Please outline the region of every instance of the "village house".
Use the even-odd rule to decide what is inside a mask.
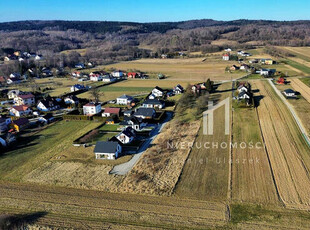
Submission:
[[[98,159],[103,159],[114,160],[119,157],[122,151],[122,148],[118,142],[106,141],[98,141],[95,146],[94,151],[97,160]]]
[[[154,108],[163,109],[165,106],[165,102],[156,98],[157,99],[148,99],[143,102],[142,107],[149,108]]]
[[[90,76],[90,80],[92,81],[99,82],[97,81],[102,81],[103,80],[103,76],[101,75],[93,74],[88,75]]]
[[[246,64],[242,64],[240,67],[240,70],[246,70],[250,69],[250,66]]]
[[[284,96],[289,99],[291,98],[296,99],[297,97],[296,92],[294,90],[290,89],[287,89],[283,91]]]
[[[108,75],[103,76],[102,81],[104,82],[108,82],[106,83],[111,82],[117,81],[115,80],[117,79],[112,76],[108,74]]]
[[[151,119],[155,117],[156,113],[155,109],[151,108],[145,108],[141,107],[139,108],[135,111],[133,115],[136,117],[143,119]]]
[[[54,98],[48,97],[44,99],[43,99],[38,102],[37,107],[38,110],[46,112],[56,110],[60,108],[59,104],[57,102]]]
[[[124,116],[131,117],[133,115],[134,111],[130,110],[127,110],[123,112]]]
[[[164,94],[164,90],[161,88],[157,86],[152,90],[151,94],[152,94],[156,97],[162,97]]]
[[[22,81],[18,78],[8,78],[6,82],[8,82],[6,83],[10,85],[13,84],[18,84]]]
[[[10,110],[10,114],[11,116],[20,117],[30,115],[32,114],[32,110],[27,106],[23,105],[19,105],[17,106],[13,106]]]
[[[239,93],[244,92],[249,92],[250,91],[250,87],[248,87],[244,84],[240,84],[237,89]]]
[[[101,111],[101,104],[99,103],[95,103],[91,102],[86,104],[83,106],[83,114],[89,116],[95,115],[100,113]]]
[[[27,94],[20,94],[14,98],[14,104],[17,105],[26,105],[31,106],[35,104],[35,96],[33,94],[29,93]]]
[[[127,74],[127,78],[134,78],[132,79],[137,78],[141,76],[141,73],[133,72],[128,72]]]
[[[243,91],[239,93],[238,96],[238,100],[245,99],[249,100],[251,98],[251,94],[250,93],[246,91]]]
[[[50,113],[46,114],[46,115],[39,117],[38,121],[39,119],[39,122],[46,124],[53,123],[51,122],[55,121],[55,117]]]
[[[250,62],[248,63],[252,64],[256,64],[260,61],[257,59],[252,59],[248,61]]]
[[[222,58],[224,59],[222,60],[229,61],[230,60],[230,56],[227,52],[226,54],[223,54]]]
[[[109,117],[113,115],[115,115],[119,117],[120,115],[120,108],[105,108],[103,114],[102,112],[102,117]]]
[[[76,84],[72,86],[71,87],[71,92],[79,91],[82,90],[86,90],[86,87],[84,85]]]
[[[142,130],[145,125],[145,123],[141,123],[143,122],[138,118],[134,116],[128,117],[129,116],[125,116],[123,121],[121,123],[120,121],[120,126],[126,128],[126,127],[130,127],[137,131],[138,131]]]
[[[127,105],[131,104],[131,103],[134,99],[134,98],[125,94],[121,96],[116,99],[116,103],[122,105]]]
[[[1,116],[0,119],[0,134],[1,134],[5,133],[8,129],[8,125],[9,126],[11,122],[11,118],[7,117],[5,117]]]
[[[118,71],[114,71],[110,74],[114,77],[117,78],[123,78],[124,76],[124,75],[123,71],[119,70]]]
[[[72,105],[77,105],[79,103],[79,99],[74,95],[70,95],[72,96],[68,96],[64,98],[64,100],[65,104]]]
[[[44,59],[43,58],[43,56],[41,55],[36,55],[34,59],[37,61]]]
[[[16,97],[21,93],[20,90],[10,90],[7,94],[8,98],[10,99],[14,99]]]
[[[130,143],[135,139],[136,135],[134,129],[130,128],[132,127],[127,127],[123,130],[117,135],[115,136],[119,142],[120,141],[123,144],[128,144]]]
[[[20,73],[11,73],[9,77],[12,78],[20,79],[19,78],[21,77]]]
[[[240,67],[236,66],[237,65],[232,65],[230,68],[230,70],[235,71],[235,70],[239,70]]]
[[[231,48],[227,48],[223,50],[227,52],[232,52],[232,49]]]
[[[82,77],[81,72],[77,71],[73,72],[70,74],[74,77],[81,77],[81,75]]]
[[[193,93],[199,95],[201,93],[201,89],[202,90],[200,85],[198,84],[196,85],[192,85],[191,89]]]
[[[13,120],[10,125],[11,127],[12,128],[18,132],[25,130],[29,125],[29,120],[26,118],[20,118],[17,120]]]
[[[264,69],[264,68],[258,71],[255,72],[258,73],[262,76],[267,77],[274,75],[276,71],[275,69]]]
[[[184,88],[179,84],[173,88],[173,93],[176,94],[180,94],[184,93]]]
[[[75,65],[75,68],[80,69],[84,69],[85,67],[86,66],[82,63],[79,63]]]

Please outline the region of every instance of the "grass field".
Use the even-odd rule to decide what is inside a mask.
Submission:
[[[10,151],[0,157],[0,165],[1,179],[17,181],[21,181],[24,175],[39,167],[47,161],[54,157],[57,153],[64,152],[71,145],[73,140],[90,130],[98,126],[98,123],[84,122],[69,122],[61,121],[42,131],[41,132],[30,137],[26,140],[21,141],[17,150]]]
[[[278,199],[274,183],[272,177],[271,169],[268,160],[267,155],[264,148],[257,117],[256,110],[255,108],[235,108],[233,112],[233,143],[246,143],[247,148],[241,148],[240,146],[233,148],[232,181],[232,199],[241,202],[250,202],[258,204],[278,204]],[[250,144],[251,142],[253,146],[251,148]]]
[[[310,77],[306,77],[304,78],[300,78],[301,81],[309,87],[310,87]]]
[[[286,206],[290,207],[303,209],[304,208],[308,209],[310,202],[309,191],[310,193],[310,181],[308,171],[310,164],[309,148],[308,148],[291,115],[286,106],[275,93],[271,87],[265,82],[257,82],[253,85],[261,91],[259,93],[262,98],[259,102],[258,113],[262,132],[270,160],[276,183],[280,196]]]
[[[195,199],[208,200],[226,200],[228,191],[229,165],[229,145],[227,149],[219,147],[222,142],[229,143],[229,135],[224,135],[224,107],[221,107],[214,112],[214,117],[217,117],[214,121],[214,135],[203,135],[203,129],[201,127],[192,149],[183,169],[182,173],[175,190],[174,194],[179,197],[190,197]],[[213,94],[211,100],[218,101],[230,96],[231,92],[226,92]],[[226,90],[231,88],[231,83],[228,83],[221,86],[218,90]],[[212,147],[212,143],[218,144],[218,147]],[[204,146],[207,142],[208,150]]]

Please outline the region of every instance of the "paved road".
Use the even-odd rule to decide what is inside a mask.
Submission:
[[[295,111],[295,110],[282,94],[275,86],[272,81],[271,79],[268,79],[269,84],[270,84],[275,91],[284,103],[286,104],[290,111],[298,126],[301,132],[304,137],[304,138],[310,148],[310,140],[307,134],[307,132],[300,119]]]
[[[149,146],[157,136],[162,130],[169,120],[171,120],[172,116],[172,113],[168,112],[167,113],[167,117],[163,123],[159,124],[153,129],[151,133],[151,137],[145,141],[138,151],[139,152],[135,154],[131,160],[125,163],[118,165],[114,166],[112,170],[111,169],[110,174],[123,175],[127,174],[134,166],[140,158],[143,153],[147,150]]]

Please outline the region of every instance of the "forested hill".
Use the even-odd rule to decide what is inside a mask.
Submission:
[[[131,32],[144,33],[157,32],[164,33],[172,29],[191,29],[216,26],[244,26],[248,25],[269,26],[277,27],[282,26],[297,26],[304,25],[310,26],[310,21],[278,21],[256,20],[246,20],[224,21],[217,21],[209,19],[204,19],[202,20],[193,20],[177,22],[166,22],[146,23],[124,22],[102,21],[62,21],[58,20],[50,21],[26,21],[8,22],[0,23],[0,30],[12,32],[12,31],[29,30],[58,30],[65,31],[71,29],[79,30],[84,32],[97,33],[117,32],[122,30],[125,27],[131,27]]]
[[[64,50],[83,49],[87,59],[97,62],[104,59],[107,61],[112,60],[127,60],[144,57],[153,57],[162,54],[189,51],[213,52],[220,51],[224,48],[230,47],[234,49],[244,48],[248,48],[259,45],[284,46],[310,46],[310,21],[275,21],[253,20],[218,21],[207,19],[203,20],[194,20],[178,22],[169,22],[147,23],[95,21],[24,21],[0,23],[0,56],[6,55],[3,50],[22,50],[30,52],[36,52],[48,55],[53,56]]]

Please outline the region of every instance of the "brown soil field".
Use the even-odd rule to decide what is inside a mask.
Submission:
[[[157,136],[152,145],[141,157],[137,163],[121,183],[118,191],[123,192],[159,195],[171,195],[174,188],[177,182],[182,169],[187,158],[190,150],[187,146],[183,148],[175,148],[174,146],[180,143],[185,142],[183,143],[193,142],[193,140],[197,134],[200,125],[200,121],[195,121],[188,123],[180,124],[175,121],[171,121],[165,126],[163,131]],[[167,144],[172,142],[173,147]]]
[[[200,129],[191,152],[185,164],[181,175],[174,192],[174,195],[180,197],[190,197],[195,199],[208,200],[227,200],[228,186],[230,178],[229,174],[230,170],[229,161],[230,157],[229,150],[229,146],[221,148],[220,143],[229,143],[230,135],[224,135],[224,107],[221,107],[214,111],[214,131],[213,135],[204,135],[202,126]],[[231,82],[220,86],[219,88],[220,92],[211,94],[210,100],[217,102],[231,96]]]
[[[290,78],[291,84],[291,85],[294,89],[296,91],[300,92],[303,97],[310,103],[310,88],[305,84],[298,79],[296,78],[292,78],[291,80]]]
[[[209,78],[215,81],[235,79],[246,74],[240,73],[232,74],[225,72],[225,68],[232,65],[238,63],[232,61],[226,62],[221,59],[221,55],[217,56],[212,56],[205,58],[196,58],[174,59],[143,59],[132,61],[126,62],[122,62],[114,64],[103,66],[97,68],[112,68],[121,69],[126,71],[135,69],[138,70],[143,71],[149,74],[156,74],[160,73],[164,74],[171,80],[179,81],[194,82],[205,81]]]
[[[232,199],[241,202],[248,202],[268,204],[278,204],[279,202],[275,185],[273,181],[272,174],[267,155],[264,148],[255,108],[235,108],[233,112],[233,143],[246,143],[246,148],[241,148],[240,146],[233,148],[232,193]],[[253,146],[249,146],[251,142]]]
[[[64,227],[65,226],[72,229],[151,229],[156,227],[159,229],[176,229],[193,228],[202,229],[226,224],[228,220],[226,215],[227,209],[226,205],[221,203],[196,201],[192,200],[184,200],[173,198],[155,197],[136,195],[98,192],[47,186],[41,186],[30,184],[22,184],[0,183],[0,213],[27,213],[46,212],[46,215],[39,219],[36,224]]]
[[[294,121],[288,109],[285,105],[266,82],[256,81],[254,86],[259,89],[259,93],[262,98],[259,102],[258,113],[262,132],[274,175],[276,184],[281,198],[285,205],[288,207],[300,209],[310,209],[310,190],[309,165],[310,163],[309,150]]]

